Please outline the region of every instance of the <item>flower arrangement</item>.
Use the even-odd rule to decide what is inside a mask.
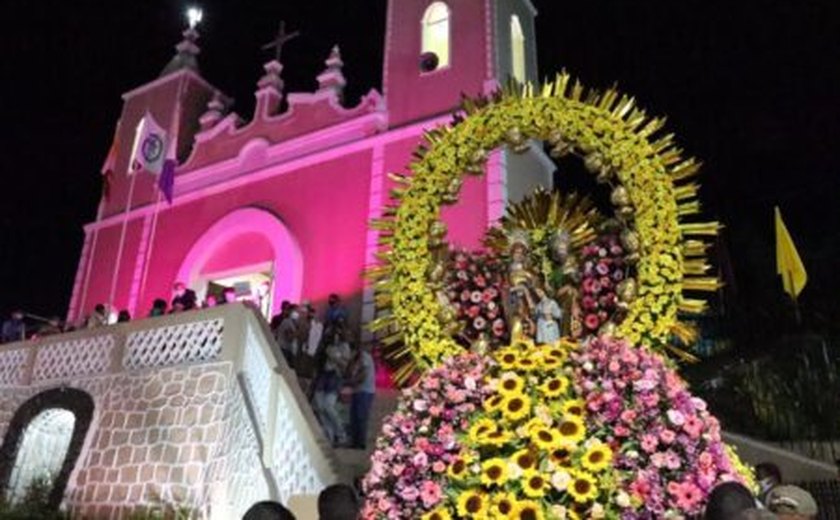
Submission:
[[[418,518],[444,501],[447,484],[447,472],[458,457],[462,447],[458,433],[468,428],[470,418],[480,409],[487,393],[481,382],[486,369],[486,360],[471,352],[450,358],[441,366],[428,372],[411,387],[403,391],[398,409],[386,419],[373,456],[371,469],[363,481],[366,498],[362,513],[362,519],[395,519]]]
[[[615,289],[626,276],[626,266],[624,258],[624,250],[615,234],[601,235],[593,242],[584,246],[581,251],[581,298],[580,302],[584,331],[587,335],[595,333],[601,326],[609,321],[617,322],[618,297]]]
[[[705,402],[691,395],[685,383],[661,356],[643,348],[633,348],[626,341],[603,337],[572,354],[576,384],[585,403],[589,428],[597,432],[596,436],[615,451],[614,465],[619,489],[627,496],[632,507],[622,518],[659,518],[670,515],[692,515],[700,513],[710,490],[721,481],[736,480],[754,487],[753,476],[721,440],[719,423],[707,410]]]
[[[497,256],[491,252],[484,253],[460,251],[452,251],[450,255],[449,263],[451,267],[448,271],[445,279],[447,296],[456,311],[456,318],[462,325],[461,336],[469,345],[483,335],[487,337],[491,345],[499,345],[507,335],[507,326],[503,313],[501,285],[504,267]]]
[[[613,90],[589,94],[567,74],[562,74],[539,90],[531,86],[502,93],[491,100],[468,101],[457,124],[430,131],[410,167],[414,175],[389,175],[397,186],[390,192],[400,203],[386,212],[386,216],[370,225],[380,233],[382,264],[369,272],[376,285],[378,303],[392,309],[370,324],[373,331],[387,331],[386,343],[412,352],[408,368],[397,375],[430,368],[462,350],[446,330],[443,305],[435,295],[433,273],[438,271],[434,253],[447,232],[439,221],[441,204],[457,202],[464,172],[481,174],[490,151],[506,143],[519,152],[528,148],[528,138],[546,140],[557,157],[575,151],[585,156],[586,167],[604,181],[613,182],[626,190],[627,204],[620,208],[630,231],[641,246],[638,264],[638,296],[630,303],[627,316],[617,330],[633,344],[645,344],[655,348],[665,348],[677,323],[677,311],[702,312],[705,302],[682,296],[682,290],[716,290],[717,282],[712,278],[693,278],[684,276],[704,274],[708,266],[701,260],[706,248],[700,239],[717,234],[719,223],[687,223],[679,220],[698,212],[696,184],[684,182],[700,169],[694,159],[682,160],[670,137],[654,138],[665,120],[650,118],[635,106],[634,100]]]
[[[614,508],[611,500],[614,488],[611,473],[613,450],[606,444],[587,434],[584,402],[576,397],[569,376],[573,375],[567,364],[568,355],[577,345],[568,341],[544,346],[520,344],[495,351],[485,379],[488,392],[481,410],[471,416],[469,427],[458,436],[462,449],[449,467],[448,500],[422,518],[429,520],[448,518],[514,518],[518,519],[575,518],[579,515],[602,516]]]

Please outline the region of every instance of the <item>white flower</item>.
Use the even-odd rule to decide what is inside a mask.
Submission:
[[[517,463],[513,462],[508,462],[508,469],[509,479],[514,480],[521,478],[523,471],[521,467]]]
[[[622,508],[627,508],[631,506],[631,502],[629,496],[625,491],[621,490],[616,493],[615,500],[616,505]]]
[[[682,426],[685,422],[685,417],[683,413],[677,410],[672,409],[667,411],[667,415],[670,422],[675,426]]]
[[[591,508],[589,514],[591,519],[597,519],[595,520],[601,519],[605,517],[605,513],[604,508],[602,504],[596,502]]]
[[[427,402],[426,401],[421,399],[418,399],[413,402],[413,407],[415,411],[420,412],[427,410],[428,406]]]
[[[567,511],[565,507],[561,505],[553,505],[550,510],[552,516],[558,520],[565,520],[567,516]]]
[[[639,457],[639,453],[635,450],[630,450],[626,452],[625,456],[631,459],[638,459]]]
[[[567,486],[572,479],[570,474],[565,471],[558,471],[553,473],[551,479],[552,486],[558,491],[562,491],[566,490]]]
[[[583,366],[584,370],[588,372],[593,370],[594,367],[591,361],[586,361]]]
[[[464,383],[466,388],[471,391],[476,390],[477,386],[475,379],[471,377],[466,377]]]

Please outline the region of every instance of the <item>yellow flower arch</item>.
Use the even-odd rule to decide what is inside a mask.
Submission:
[[[462,350],[446,329],[446,306],[438,297],[440,267],[435,256],[447,231],[440,219],[441,204],[456,202],[464,174],[482,174],[489,151],[507,144],[517,151],[527,150],[529,139],[547,141],[554,156],[579,153],[588,169],[613,186],[613,201],[627,228],[624,239],[638,250],[637,294],[616,333],[634,343],[683,353],[669,342],[673,334],[688,341],[691,331],[678,322],[678,312],[697,313],[704,311],[705,301],[684,296],[682,291],[717,290],[718,280],[705,276],[709,266],[704,258],[707,246],[701,239],[716,234],[720,226],[717,222],[698,223],[680,221],[699,212],[698,185],[688,180],[700,169],[695,159],[683,159],[670,134],[657,138],[665,119],[652,118],[635,106],[634,100],[611,89],[604,92],[588,92],[565,72],[543,86],[509,89],[490,100],[468,101],[455,124],[429,132],[411,167],[412,176],[390,175],[400,186],[391,193],[400,203],[371,225],[381,231],[381,265],[371,271],[378,306],[389,311],[372,322],[370,329],[382,333],[383,342],[402,345],[391,354],[405,362],[397,378],[402,379],[416,368],[425,369]]]

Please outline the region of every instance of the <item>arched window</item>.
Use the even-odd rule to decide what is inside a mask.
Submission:
[[[450,12],[448,6],[443,2],[438,1],[431,4],[425,11],[422,21],[422,53],[432,52],[436,54],[438,59],[438,68],[443,68],[449,66],[450,50]]]
[[[526,77],[525,52],[525,39],[521,24],[517,15],[513,15],[510,22],[511,50],[512,75],[515,80],[521,83],[525,83]]]

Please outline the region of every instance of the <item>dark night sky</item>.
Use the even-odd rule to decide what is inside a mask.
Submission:
[[[803,306],[813,308],[835,305],[840,282],[834,268],[840,248],[840,207],[835,200],[839,191],[840,156],[834,152],[840,133],[840,5],[836,0],[695,1],[625,0],[587,1],[533,0],[540,12],[537,23],[540,71],[544,76],[565,67],[588,85],[603,87],[616,82],[652,113],[665,114],[685,151],[705,161],[703,198],[708,215],[725,221],[741,301],[754,303],[779,293],[773,265],[772,205],[779,203],[809,271],[810,283],[803,294]],[[67,307],[82,241],[81,225],[94,217],[100,189],[99,171],[121,108],[120,94],[155,78],[171,56],[183,25],[184,2],[172,0],[99,1],[3,0],[0,24],[0,104],[3,114],[0,215],[0,311],[5,315],[14,305],[39,314],[63,314]],[[386,0],[230,1],[202,0],[206,21],[201,25],[202,75],[237,100],[235,109],[246,116],[252,110],[254,87],[266,57],[258,47],[270,38],[281,18],[304,35],[289,46],[284,61],[287,90],[311,90],[332,43],[342,44],[350,103],[371,88],[379,88]]]

